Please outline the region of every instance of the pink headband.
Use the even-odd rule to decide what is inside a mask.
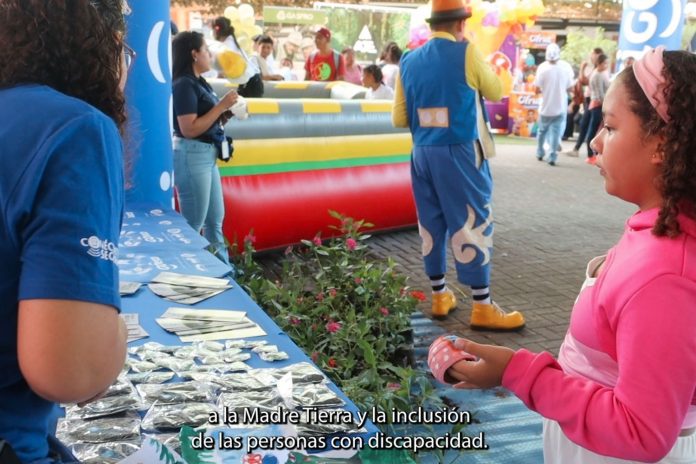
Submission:
[[[633,65],[633,70],[636,78],[639,84],[649,101],[663,121],[669,122],[669,117],[667,111],[667,107],[666,96],[663,89],[665,81],[662,75],[662,70],[664,66],[663,58],[664,46],[658,46],[657,48],[645,52],[642,58],[636,61]]]

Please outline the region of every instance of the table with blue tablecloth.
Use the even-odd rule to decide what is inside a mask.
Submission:
[[[129,349],[151,342],[156,342],[165,346],[186,346],[177,335],[165,331],[156,321],[168,308],[206,309],[244,311],[248,319],[257,324],[267,334],[259,337],[249,337],[247,341],[264,340],[288,355],[288,359],[270,362],[265,361],[255,354],[245,362],[251,369],[282,368],[299,363],[307,363],[314,365],[309,358],[241,288],[230,276],[233,272],[231,268],[221,262],[206,250],[208,242],[189,227],[185,220],[177,212],[154,205],[128,205],[124,215],[119,247],[118,263],[121,281],[139,282],[143,284],[138,291],[131,295],[122,297],[122,314],[138,314],[138,323],[150,336],[130,343]],[[233,287],[217,295],[193,305],[182,305],[157,296],[148,288],[147,283],[162,272],[172,272],[182,274],[228,279]],[[357,408],[336,385],[329,381],[326,386],[345,403],[344,409],[351,412],[357,420]],[[379,431],[369,420],[364,426],[365,432],[357,435],[366,439]]]

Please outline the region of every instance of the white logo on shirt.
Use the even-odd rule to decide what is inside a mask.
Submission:
[[[118,253],[118,249],[116,245],[108,240],[102,240],[93,235],[88,238],[83,238],[79,241],[81,245],[88,248],[87,253],[91,256],[114,262],[116,262]]]

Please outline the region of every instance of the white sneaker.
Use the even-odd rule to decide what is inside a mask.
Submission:
[[[579,157],[579,151],[574,149],[570,150],[565,152],[563,152],[566,156],[573,157]]]

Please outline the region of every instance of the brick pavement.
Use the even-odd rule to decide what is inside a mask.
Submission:
[[[505,345],[514,348],[525,347],[534,351],[547,350],[556,355],[567,328],[570,311],[584,277],[585,264],[592,257],[603,254],[620,236],[626,218],[635,211],[635,207],[606,194],[597,167],[586,165],[583,158],[571,158],[560,154],[557,166],[552,167],[535,159],[533,144],[526,145],[498,143],[498,156],[491,160],[494,183],[493,209],[495,224],[494,246],[491,290],[493,297],[504,309],[524,311],[528,325],[519,333],[474,332],[467,327],[471,304],[468,287],[457,283],[451,254],[447,276],[449,286],[454,287],[459,299],[458,309],[445,320],[435,322],[448,330],[479,342]],[[368,241],[372,251],[377,257],[392,257],[408,276],[411,287],[427,290],[430,284],[423,272],[420,256],[420,238],[414,229],[376,235]],[[420,305],[424,313],[430,315],[429,300]]]

